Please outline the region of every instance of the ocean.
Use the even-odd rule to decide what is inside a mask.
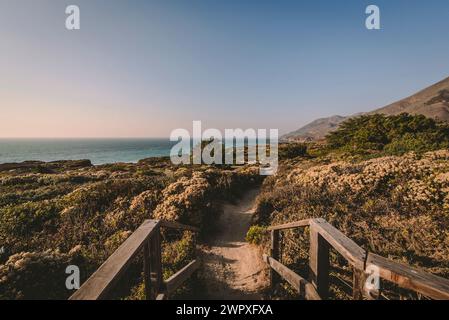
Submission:
[[[47,161],[89,159],[95,165],[108,163],[125,162],[136,162],[141,159],[153,157],[169,156],[171,147],[177,142],[170,142],[169,139],[145,139],[140,139],[0,139],[0,163],[21,162],[31,160]]]

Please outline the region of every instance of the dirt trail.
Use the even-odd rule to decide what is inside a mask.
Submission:
[[[206,299],[261,299],[263,291],[267,285],[266,267],[262,260],[262,255],[259,249],[255,246],[250,244],[245,241],[246,234],[250,226],[258,190],[251,190],[241,199],[235,204],[225,204],[223,208],[223,212],[218,222],[218,230],[216,234],[212,235],[210,241],[203,249],[203,255],[204,269],[202,277],[205,281],[206,291],[204,294]]]

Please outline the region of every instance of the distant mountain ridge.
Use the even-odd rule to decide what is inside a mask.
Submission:
[[[318,140],[323,138],[327,133],[337,129],[339,124],[346,120],[349,117],[345,117],[336,115],[331,117],[318,119],[293,132],[287,134],[281,137],[281,139],[297,139],[306,141],[311,140]]]
[[[364,113],[359,113],[348,117],[335,115],[331,117],[318,119],[297,130],[282,136],[281,139],[288,140],[310,141],[323,139],[328,133],[338,128],[339,124],[349,118],[365,114],[372,114],[379,113],[387,115],[396,115],[402,113],[419,114],[442,121],[449,121],[449,77],[409,97],[370,112]]]

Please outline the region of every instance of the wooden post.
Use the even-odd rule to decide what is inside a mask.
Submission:
[[[329,254],[329,245],[327,242],[319,233],[315,228],[313,224],[311,224],[310,229],[310,242],[309,263],[310,281],[316,288],[318,293],[323,300],[328,298],[329,290],[329,271],[330,267]]]
[[[279,261],[279,230],[272,230],[271,233],[271,252],[270,254],[272,258]],[[271,268],[270,269],[270,279],[271,287],[274,288],[275,286],[279,281],[279,277],[277,273]]]
[[[145,243],[143,252],[144,260],[143,258],[144,278],[145,292],[146,298],[147,300],[151,300],[152,296],[151,291],[151,274],[150,253],[150,247],[149,243],[150,239]]]
[[[353,267],[353,299],[356,300],[363,300],[363,294],[364,282],[366,281],[365,272],[357,269]]]
[[[161,253],[161,244],[160,229],[159,227],[153,236],[151,240],[151,251],[152,255],[150,261],[152,274],[151,275],[152,280],[154,287],[156,297],[162,290],[163,280],[162,268]]]

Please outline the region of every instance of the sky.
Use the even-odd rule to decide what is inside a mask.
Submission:
[[[0,137],[168,137],[171,131],[178,128],[192,129],[192,121],[201,120],[204,128],[279,129],[281,134],[294,130],[317,118],[335,115],[346,115],[371,110],[405,97],[449,76],[449,1],[383,0],[305,1],[295,0],[75,0],[0,0]],[[372,3],[379,6],[381,14],[381,30],[366,30],[365,25],[365,8]],[[81,30],[68,31],[65,27],[67,5],[79,5],[81,13]]]

